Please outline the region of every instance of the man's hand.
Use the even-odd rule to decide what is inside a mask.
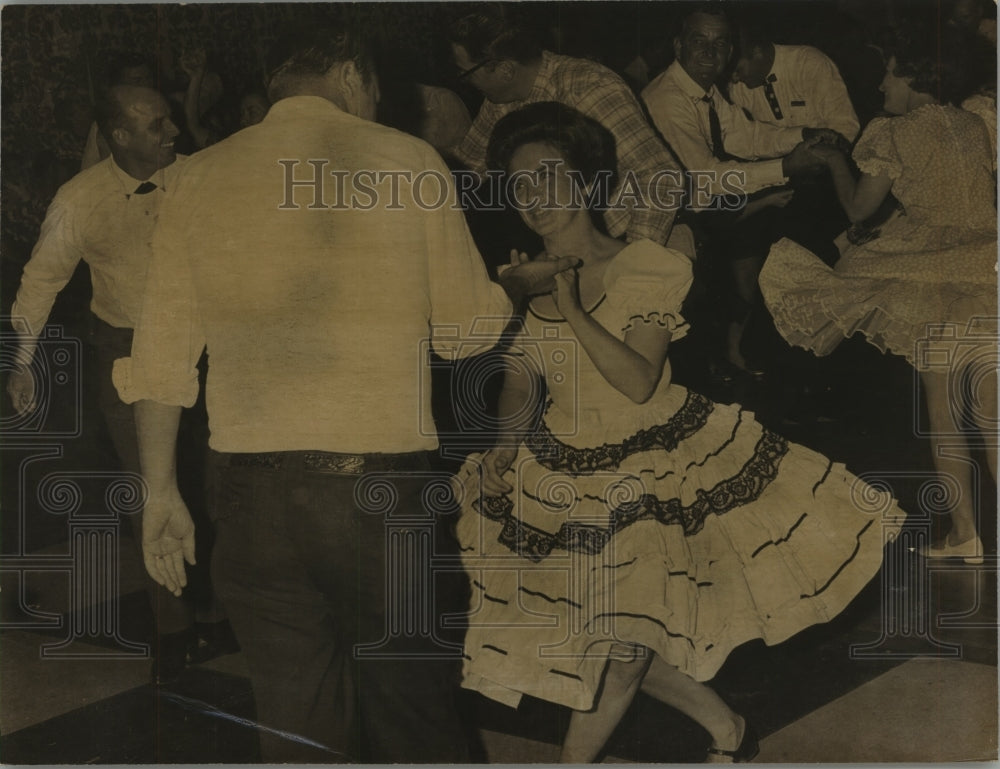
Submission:
[[[813,146],[817,144],[815,140],[800,142],[791,152],[782,159],[782,172],[784,176],[789,177],[816,172],[823,168],[825,164],[819,157],[812,152]]]
[[[517,453],[517,449],[506,447],[496,447],[485,454],[482,461],[483,492],[488,496],[498,496],[512,492],[513,487],[502,479],[502,475],[508,470]]]
[[[34,411],[37,407],[35,385],[35,379],[29,365],[23,365],[11,372],[8,377],[7,390],[16,411],[20,415]]]
[[[174,488],[164,494],[150,494],[143,511],[142,527],[144,563],[149,574],[157,583],[165,587],[176,596],[180,596],[183,588],[187,583],[184,562],[195,565],[195,530],[193,522],[178,490]]]
[[[839,145],[843,139],[840,134],[831,129],[823,128],[809,128],[807,127],[802,129],[802,137],[804,142],[811,143],[821,143],[833,145]]]
[[[546,255],[532,261],[523,252],[511,251],[511,267],[502,273],[498,281],[515,303],[528,296],[551,292],[555,285],[553,278],[556,274],[579,266],[582,261],[575,257],[554,257]]]

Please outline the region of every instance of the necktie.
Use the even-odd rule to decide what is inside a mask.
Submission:
[[[713,156],[718,160],[724,161],[733,159],[734,158],[725,151],[724,147],[720,120],[711,97],[706,94],[702,99],[708,106],[709,125]]]
[[[783,119],[783,114],[772,84],[777,80],[776,75],[772,73],[767,78],[764,85],[764,92],[770,107],[775,118],[779,120]]]
[[[157,189],[157,185],[149,181],[146,181],[142,183],[135,189],[134,194],[140,195],[144,195],[149,193],[156,189]]]

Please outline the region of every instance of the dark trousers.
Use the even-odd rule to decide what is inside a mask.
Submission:
[[[784,208],[767,207],[748,217],[740,217],[740,211],[706,211],[689,215],[687,220],[695,232],[699,249],[691,298],[693,313],[716,330],[716,344],[722,349],[725,337],[724,326],[731,322],[747,322],[743,338],[743,352],[755,368],[765,364],[787,366],[789,348],[778,333],[758,291],[751,300],[740,296],[733,283],[731,261],[752,258],[763,264],[773,244],[786,237],[808,249],[832,267],[840,256],[833,242],[848,223],[828,177],[798,179],[792,186],[795,195]],[[764,190],[751,196],[750,200],[768,194],[773,190]]]
[[[132,329],[113,327],[92,315],[90,339],[95,349],[98,403],[122,469],[128,472],[140,473],[139,452],[133,407],[121,401],[112,381],[112,365],[117,358],[127,357],[131,354]],[[157,584],[144,570],[146,590],[153,609],[157,634],[162,635],[183,631],[193,625],[193,607],[185,600],[175,597],[165,588]],[[142,563],[142,514],[125,516]]]
[[[460,640],[440,628],[443,613],[459,619],[466,603],[456,545],[435,519],[456,514],[444,474],[432,475],[427,454],[364,455],[364,473],[311,469],[306,458],[327,455],[289,453],[212,455],[216,465],[213,513],[217,532],[211,574],[249,665],[257,707],[262,759],[266,762],[469,762],[468,739],[455,702],[459,683]]]

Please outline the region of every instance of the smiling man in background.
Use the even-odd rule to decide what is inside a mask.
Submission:
[[[12,312],[13,324],[19,336],[17,360],[23,365],[8,378],[7,390],[19,414],[37,407],[31,360],[56,298],[69,281],[81,259],[89,265],[93,288],[90,338],[94,345],[99,404],[121,466],[125,471],[138,473],[140,469],[133,408],[120,401],[110,378],[114,359],[128,354],[139,313],[150,259],[152,235],[166,188],[170,188],[186,158],[176,156],[173,144],[179,131],[170,118],[169,104],[158,91],[141,85],[121,84],[110,87],[97,102],[97,125],[112,154],[79,174],[59,189],[46,214],[38,240],[24,271]],[[194,643],[192,608],[149,579],[147,586],[156,621],[157,640],[154,645],[153,683],[166,683],[182,672],[190,646]],[[134,539],[142,554],[139,516],[130,516]]]

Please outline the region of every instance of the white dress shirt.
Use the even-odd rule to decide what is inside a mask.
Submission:
[[[46,214],[39,238],[25,267],[16,300],[11,311],[15,326],[26,343],[38,337],[47,320],[56,297],[69,281],[82,258],[90,267],[93,292],[91,308],[95,315],[114,327],[133,328],[138,317],[151,251],[152,236],[165,190],[171,187],[187,159],[180,155],[171,165],[159,171],[149,180],[158,188],[142,196],[134,192],[143,181],[130,177],[110,156],[77,175],[59,189]]]
[[[756,121],[784,127],[807,127],[832,129],[853,143],[860,129],[860,124],[837,66],[824,54],[814,47],[774,45],[774,61],[768,77],[781,112],[781,118],[776,117],[767,97],[764,86],[752,89],[741,83],[733,83],[730,88],[730,96],[734,104],[747,110]]]
[[[689,174],[697,172],[712,172],[706,187],[713,196],[732,193],[732,188],[726,186],[727,171],[742,174],[741,188],[748,195],[761,189],[786,183],[780,158],[792,150],[802,139],[801,130],[796,128],[780,128],[748,119],[741,109],[728,102],[713,84],[708,93],[686,73],[676,60],[642,92],[642,97],[655,124]],[[719,117],[724,147],[727,153],[746,160],[720,161],[713,155],[708,104],[703,100],[707,96],[711,99]]]

